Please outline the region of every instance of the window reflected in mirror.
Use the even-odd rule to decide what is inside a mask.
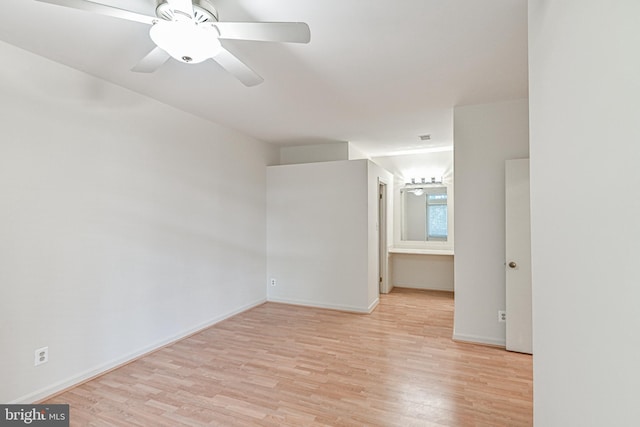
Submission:
[[[401,239],[404,241],[433,241],[446,242],[448,239],[448,219],[447,188],[444,186],[440,186],[422,185],[424,186],[409,186],[401,189],[402,207],[402,222]]]

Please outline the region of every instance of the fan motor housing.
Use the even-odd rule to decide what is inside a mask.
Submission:
[[[210,22],[218,22],[218,15],[217,11],[213,6],[213,5],[206,0],[192,0],[193,8],[194,20],[199,23]],[[157,0],[156,16],[164,20],[171,21],[175,20],[175,12],[165,0]]]

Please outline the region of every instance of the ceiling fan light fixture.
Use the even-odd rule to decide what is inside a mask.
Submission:
[[[156,2],[156,17],[100,3],[94,0],[36,0],[41,2],[125,20],[150,25],[150,38],[158,45],[145,56],[131,70],[140,73],[152,73],[172,58],[182,63],[195,64],[211,59],[249,88],[261,83],[265,80],[231,51],[221,45],[221,40],[240,40],[264,42],[309,43],[311,37],[309,27],[305,22],[219,22],[217,11],[208,0],[146,0]]]
[[[218,34],[213,27],[205,25],[199,25],[192,21],[164,21],[160,20],[151,27],[150,36],[155,44],[175,59],[181,62],[194,64],[202,62],[215,56],[221,51],[222,47],[218,38]]]

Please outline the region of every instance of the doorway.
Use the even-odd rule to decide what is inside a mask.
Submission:
[[[378,183],[378,217],[377,222],[379,249],[378,264],[379,293],[389,293],[388,278],[388,255],[387,232],[387,184],[379,180]]]

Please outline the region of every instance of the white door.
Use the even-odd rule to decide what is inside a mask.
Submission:
[[[505,164],[506,232],[506,350],[532,354],[532,313],[530,211],[529,159],[518,159],[516,160],[507,160]]]

